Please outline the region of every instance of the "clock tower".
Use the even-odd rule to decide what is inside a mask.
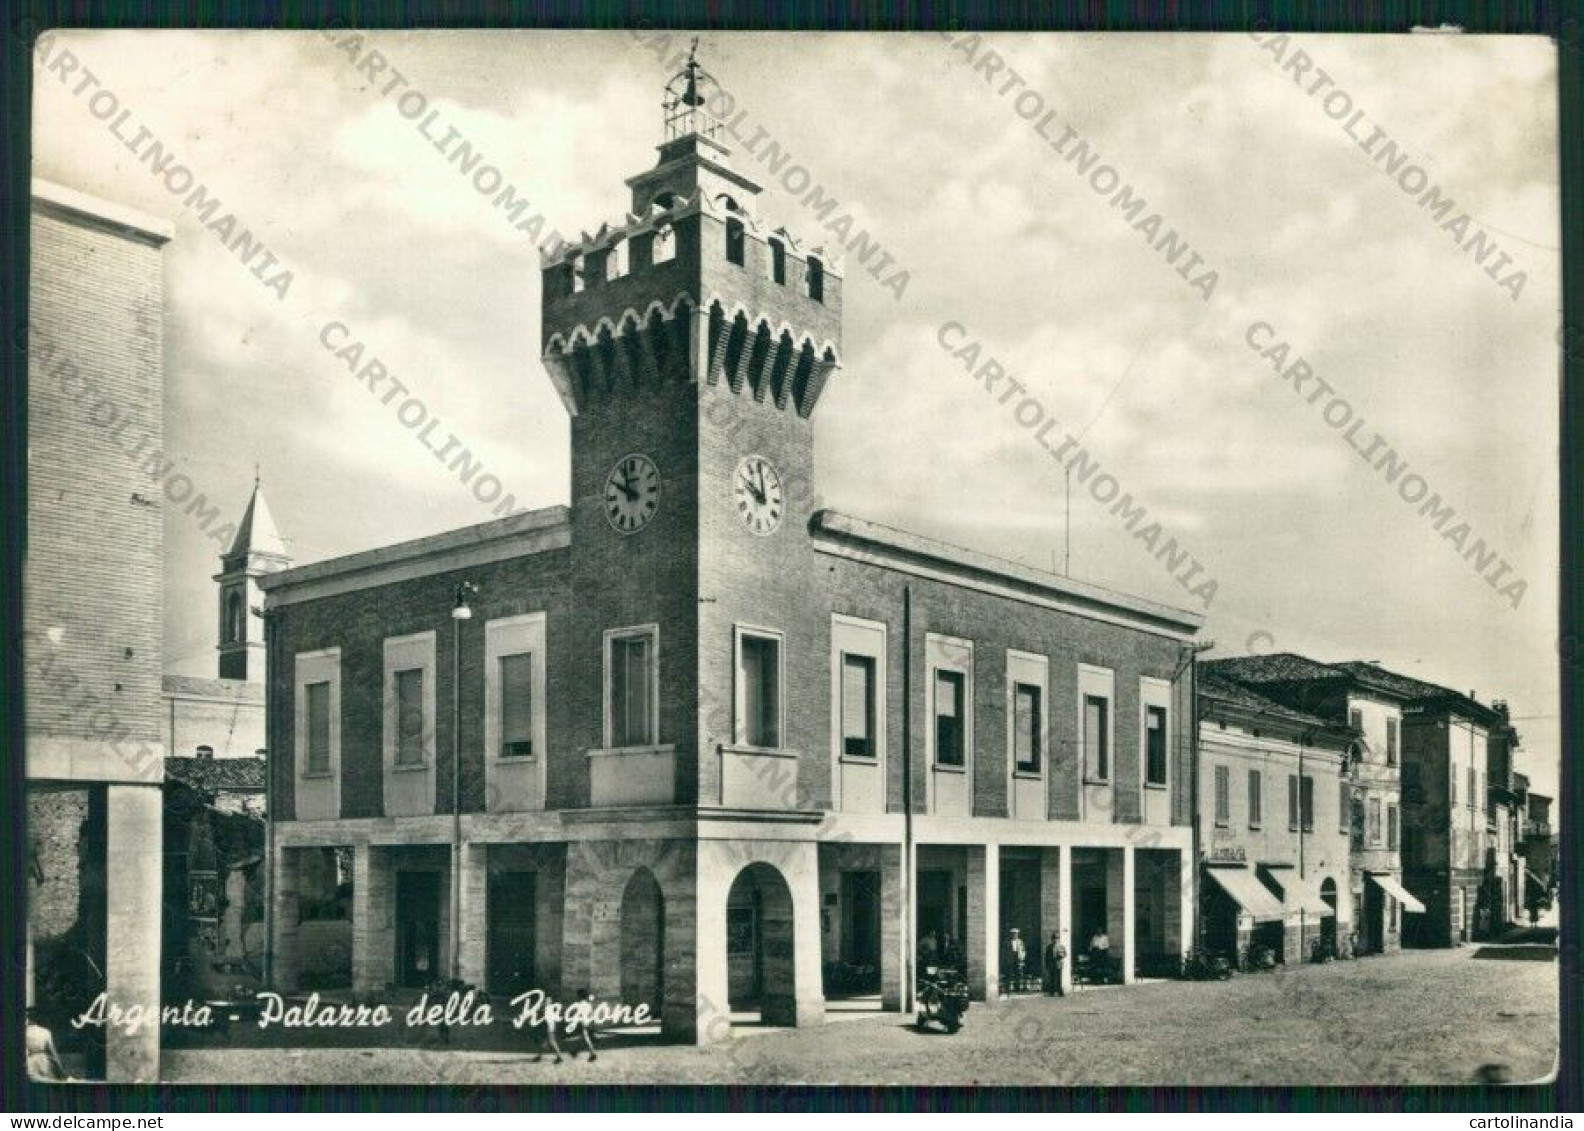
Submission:
[[[840,359],[841,279],[824,251],[762,217],[760,185],[733,164],[730,136],[712,110],[724,93],[691,55],[664,90],[664,135],[654,167],[630,178],[631,212],[543,258],[543,361],[571,418],[573,637],[562,643],[580,757],[550,770],[552,803],[576,806],[652,804],[807,809],[827,795],[822,777],[767,796],[730,764],[747,737],[743,734],[737,637],[749,625],[782,641],[774,672],[783,689],[827,671],[828,632],[808,530],[813,504],[813,412]],[[780,758],[824,751],[823,710],[793,711],[780,688],[774,693],[786,723],[774,734]],[[610,702],[613,679],[622,703]]]

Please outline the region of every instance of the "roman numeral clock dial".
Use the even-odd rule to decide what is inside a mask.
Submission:
[[[773,464],[762,456],[750,455],[741,459],[733,480],[733,495],[738,516],[751,533],[762,536],[774,533],[780,526],[784,512],[783,488],[780,477]]]
[[[655,464],[644,454],[632,454],[619,459],[607,476],[604,493],[604,503],[607,520],[613,528],[624,535],[635,533],[646,526],[657,510],[660,490],[660,478]]]

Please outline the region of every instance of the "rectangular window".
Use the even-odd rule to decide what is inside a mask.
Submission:
[[[647,746],[655,744],[653,695],[655,633],[646,632],[613,636],[609,640],[609,669],[608,707],[611,734],[610,743],[613,748]]]
[[[1224,766],[1215,766],[1214,771],[1214,822],[1217,827],[1226,827],[1230,821],[1230,804],[1229,769]]]
[[[1355,794],[1351,800],[1351,809],[1350,844],[1353,849],[1358,850],[1364,848],[1365,828],[1365,811],[1364,800]]]
[[[1290,831],[1297,831],[1299,827],[1299,785],[1297,775],[1290,775],[1288,777],[1288,818]]]
[[[784,244],[780,240],[771,239],[768,245],[770,253],[768,261],[771,282],[784,285],[786,281],[786,253]]]
[[[1361,709],[1354,708],[1349,711],[1349,724],[1352,729],[1356,731],[1362,731],[1363,727],[1363,714]]]
[[[306,771],[311,774],[322,774],[331,772],[330,751],[330,682],[324,681],[306,684],[307,738]]]
[[[533,655],[527,652],[500,656],[498,660],[500,692],[500,740],[499,757],[504,758],[530,758],[534,755],[533,744]]]
[[[1306,775],[1301,778],[1300,785],[1300,805],[1302,828],[1305,832],[1314,830],[1314,782],[1312,777]]]
[[[1016,683],[1014,687],[1014,718],[1015,768],[1018,773],[1039,773],[1042,761],[1042,737],[1043,733],[1042,690],[1038,685]]]
[[[397,732],[394,763],[398,766],[415,766],[424,764],[424,673],[422,669],[405,669],[394,672]]]
[[[1339,831],[1343,833],[1349,832],[1349,820],[1351,809],[1351,795],[1349,784],[1343,780],[1339,785],[1339,803],[1338,807],[1339,821]]]
[[[1260,829],[1262,822],[1263,796],[1263,784],[1261,771],[1251,769],[1248,774],[1248,821],[1250,829]]]
[[[738,675],[741,713],[738,730],[739,741],[754,747],[775,748],[780,746],[780,640],[774,637],[743,632],[739,637]]]
[[[963,766],[965,762],[964,740],[965,690],[964,673],[938,669],[935,674],[935,726],[936,742],[935,751],[937,764],[951,766]]]
[[[733,218],[727,220],[725,233],[726,239],[726,256],[729,262],[741,266],[745,261],[745,229],[742,222]]]
[[[1395,718],[1388,718],[1386,722],[1387,750],[1387,765],[1396,765],[1398,761],[1399,739],[1399,720]]]
[[[1386,848],[1394,850],[1398,848],[1399,834],[1399,811],[1397,805],[1389,805],[1386,810],[1387,822],[1386,828],[1387,838]]]
[[[1163,707],[1149,705],[1146,709],[1146,784],[1162,786],[1167,785],[1168,774],[1167,757],[1167,710]]]
[[[1084,699],[1084,738],[1087,776],[1092,781],[1103,782],[1109,780],[1109,728],[1108,723],[1109,701],[1102,696],[1086,695]]]
[[[1370,799],[1368,803],[1368,821],[1367,836],[1369,845],[1380,845],[1382,831],[1381,824],[1381,803],[1379,799]]]
[[[874,657],[844,653],[842,659],[841,709],[843,754],[848,757],[870,759],[876,757],[875,742],[875,662]]]

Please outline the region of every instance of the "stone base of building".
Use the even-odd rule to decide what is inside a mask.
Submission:
[[[27,795],[31,866],[28,897],[27,1000],[53,1034],[70,1072],[113,1082],[154,1082],[159,1072],[159,1026],[74,1029],[69,1023],[103,993],[109,1006],[157,1009],[162,1003],[160,989],[162,850],[162,796],[159,784],[30,782]]]
[[[1076,976],[1105,971],[1128,983],[1141,974],[1178,973],[1192,920],[1193,882],[1186,830],[1174,830],[1183,847],[1135,848],[1119,827],[1107,844],[1037,843],[1042,827],[1023,822],[1006,844],[922,843],[909,878],[899,841],[814,835],[819,815],[702,814],[670,809],[641,815],[591,812],[515,818],[465,818],[461,852],[452,861],[449,820],[303,822],[279,824],[272,862],[272,985],[283,993],[343,985],[362,995],[424,986],[451,973],[503,1000],[535,987],[563,1001],[586,996],[648,1008],[670,1040],[701,1044],[727,1038],[738,1023],[801,1027],[822,1022],[829,1001],[847,999],[845,1008],[904,1009],[913,1001],[908,978],[927,966],[956,965],[981,1003],[1045,987],[1045,949],[1055,939],[1065,956],[1053,974],[1068,989]],[[453,888],[459,939],[450,945]],[[910,895],[917,912],[913,931],[905,919]]]

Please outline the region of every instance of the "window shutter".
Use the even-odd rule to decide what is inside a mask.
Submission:
[[[873,659],[866,656],[844,654],[842,669],[842,730],[845,754],[857,757],[873,757],[872,713],[872,683]]]
[[[307,706],[307,769],[311,772],[324,772],[330,770],[329,741],[329,697],[330,686],[328,682],[316,682],[306,686]]]
[[[519,653],[499,657],[500,713],[500,757],[527,757],[533,755],[533,658],[531,653]]]
[[[424,720],[423,669],[408,669],[395,672],[397,725],[397,741],[395,760],[398,765],[421,765],[424,756],[423,745]]]

